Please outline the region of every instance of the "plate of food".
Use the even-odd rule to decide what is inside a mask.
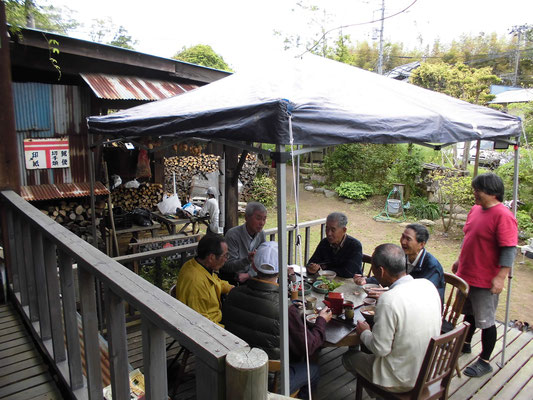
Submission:
[[[372,325],[374,321],[375,309],[377,308],[373,305],[367,305],[369,306],[364,306],[360,308],[360,311],[362,315],[365,319],[368,324]]]
[[[322,281],[317,281],[313,283],[312,289],[316,292],[323,294],[327,294],[329,291],[329,285],[326,283]]]

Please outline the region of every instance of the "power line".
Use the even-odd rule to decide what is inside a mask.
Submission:
[[[321,41],[330,33],[334,31],[356,26],[367,25],[365,24],[370,24],[392,18],[405,12],[413,6],[418,0],[414,0],[412,3],[402,10],[398,12],[385,17],[386,16],[382,16],[382,18],[376,19],[369,21],[364,22],[345,25],[340,26],[335,28],[333,28],[327,31],[314,43],[312,47],[307,49],[301,54],[298,56],[300,57],[316,48]]]

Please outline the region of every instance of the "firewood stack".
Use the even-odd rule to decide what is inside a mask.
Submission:
[[[208,173],[218,171],[218,165],[219,157],[211,154],[201,154],[187,156],[164,158],[164,185],[165,191],[169,194],[173,193],[173,173],[175,173],[176,183],[176,188],[179,198],[183,200],[189,196],[189,191],[193,176],[203,173]]]
[[[58,203],[41,208],[41,212],[48,216],[71,231],[84,240],[92,243],[93,239],[92,232],[92,227],[91,208],[89,204],[85,202],[71,201],[61,201]],[[95,208],[96,223],[99,246],[103,244],[101,236],[100,227],[106,206],[105,201],[96,201]]]
[[[243,186],[240,196],[240,201],[252,201],[255,200],[251,198],[251,193],[253,182],[256,176],[258,168],[258,164],[257,155],[249,153],[246,158],[246,160],[241,171],[239,175],[239,179]]]
[[[121,207],[124,211],[129,212],[136,208],[145,208],[149,210],[154,210],[157,204],[162,200],[163,194],[163,188],[161,184],[151,183],[143,183],[137,188],[125,188],[124,186],[120,186],[116,189],[112,191],[112,199],[113,207]]]

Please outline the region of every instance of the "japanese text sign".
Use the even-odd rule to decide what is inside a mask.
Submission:
[[[25,161],[27,169],[69,168],[69,143],[68,139],[25,139],[24,143]]]

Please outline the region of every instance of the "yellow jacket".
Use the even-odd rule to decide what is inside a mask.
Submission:
[[[221,326],[220,322],[222,318],[221,305],[221,294],[226,294],[234,287],[226,281],[220,279],[216,273],[210,274],[206,269],[193,258],[185,263],[178,274],[176,286],[176,298],[180,301],[212,321]]]

